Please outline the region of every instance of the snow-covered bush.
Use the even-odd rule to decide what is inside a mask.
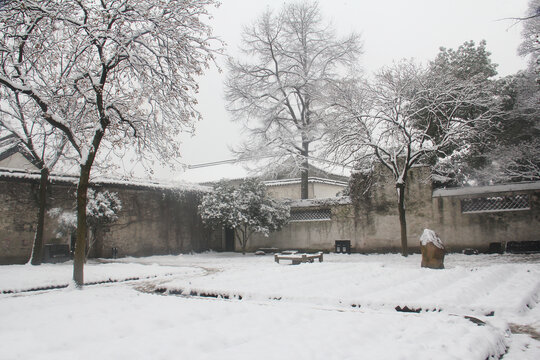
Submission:
[[[267,196],[265,185],[254,179],[245,179],[237,188],[222,181],[215,186],[213,192],[204,196],[199,207],[199,213],[204,223],[214,228],[220,226],[234,229],[236,238],[239,242],[244,253],[249,239],[253,233],[260,233],[267,237],[272,232],[280,230],[288,221],[290,214],[289,206],[271,199]]]
[[[74,211],[64,210],[60,208],[53,208],[48,211],[49,216],[56,219],[58,224],[57,227],[57,235],[59,238],[68,236],[76,229],[77,223],[76,213]]]
[[[118,218],[118,213],[122,208],[120,200],[117,193],[108,191],[96,192],[92,189],[88,189],[88,197],[86,209],[87,217],[87,222],[89,226],[102,225],[115,222]]]
[[[118,219],[118,214],[122,207],[120,198],[117,193],[106,191],[96,192],[92,189],[89,189],[86,209],[88,230],[90,230],[92,236],[89,237],[88,249],[90,249],[97,239],[97,234],[102,226],[113,223]],[[56,219],[58,224],[57,229],[57,236],[64,237],[71,235],[77,229],[77,218],[75,210],[66,210],[59,208],[54,208],[48,211],[49,216]]]

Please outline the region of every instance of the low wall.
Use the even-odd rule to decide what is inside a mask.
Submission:
[[[540,241],[540,182],[527,183],[445,190],[436,190],[433,194],[433,227],[445,241],[448,248],[452,250],[458,250],[464,248],[473,248],[483,251],[489,250],[490,244],[501,244],[503,250],[507,242]],[[510,203],[517,200],[517,204]]]
[[[502,249],[507,241],[540,241],[540,182],[447,190],[432,190],[428,168],[419,167],[411,170],[406,190],[406,211],[409,249],[419,251],[419,237],[425,228],[433,229],[440,235],[449,251],[458,251],[467,247],[487,252],[492,244],[501,244]],[[122,204],[118,220],[99,231],[99,240],[92,248],[91,257],[110,257],[112,247],[118,248],[118,256],[142,256],[225,249],[226,237],[222,231],[213,231],[203,226],[197,212],[200,196],[209,189],[201,187],[152,185],[123,182],[100,181],[92,183],[96,191],[105,190],[117,192]],[[281,231],[272,234],[268,237],[254,236],[248,244],[248,251],[272,247],[310,251],[334,251],[335,241],[349,240],[352,252],[400,252],[401,242],[395,188],[388,176],[382,174],[376,178],[368,193],[353,203],[349,197],[326,199],[296,200],[291,205],[292,221]],[[29,259],[36,225],[39,175],[2,172],[0,176],[0,263],[23,263]],[[48,192],[48,208],[75,209],[76,179],[53,177]],[[46,215],[44,243],[70,243],[70,239],[57,236],[57,221]],[[486,209],[474,208],[483,204],[508,206],[507,202],[517,200],[521,208]],[[472,204],[472,210],[464,208]]]
[[[408,244],[411,251],[419,252],[419,238],[425,228],[433,229],[440,235],[449,251],[460,251],[466,248],[472,248],[482,251],[490,251],[490,244],[500,244],[503,250],[507,241],[540,241],[540,182],[447,190],[432,190],[429,179],[429,168],[414,168],[406,190],[406,212]],[[256,235],[248,246],[251,251],[265,247],[276,247],[280,249],[295,249],[309,251],[334,251],[336,240],[350,240],[352,252],[399,252],[401,248],[400,231],[395,190],[391,181],[383,176],[376,181],[371,191],[355,205],[349,198],[308,200],[292,202],[291,214],[307,214],[300,220],[293,220],[283,229],[266,237]],[[523,202],[520,209],[491,209],[468,212],[461,208],[463,204],[473,202],[501,203],[516,198]]]
[[[118,248],[118,256],[143,256],[163,254],[175,254],[194,251],[198,252],[222,247],[221,232],[214,232],[204,227],[197,213],[197,208],[203,189],[194,187],[165,187],[150,184],[118,183],[104,181],[94,183],[92,187],[97,191],[104,190],[117,192],[122,204],[122,208],[115,223],[103,227],[99,234],[98,241],[92,248],[91,256],[102,257],[111,257],[112,247]],[[0,177],[0,263],[22,263],[28,261],[34,236],[37,215],[39,176],[34,175],[2,173]],[[76,186],[74,180],[53,177],[48,192],[47,209],[56,208],[71,210],[75,208],[75,196]],[[46,244],[62,243],[70,244],[69,237],[59,237],[56,230],[58,222],[47,215],[45,221],[45,230],[44,239]]]

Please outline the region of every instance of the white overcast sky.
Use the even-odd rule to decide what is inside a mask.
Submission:
[[[363,36],[364,52],[359,63],[367,74],[402,58],[411,58],[425,62],[435,57],[441,46],[454,49],[464,42],[470,40],[479,41],[485,38],[493,62],[499,64],[498,71],[500,76],[511,74],[525,67],[526,61],[515,54],[520,40],[521,26],[506,18],[523,16],[529,0],[319,0],[319,5],[324,18],[332,22],[339,36],[355,31]],[[192,137],[183,137],[182,142],[183,157],[178,161],[188,164],[196,164],[232,158],[228,147],[241,142],[241,125],[231,121],[230,115],[226,112],[223,91],[223,81],[226,76],[226,70],[223,66],[223,74],[212,68],[200,81],[199,109],[205,119],[196,124],[196,134]],[[264,0],[222,0],[221,6],[213,11],[214,17],[210,22],[216,36],[226,42],[228,54],[236,56],[243,27],[251,23],[267,8],[279,10],[284,2]],[[197,171],[175,172],[165,169],[156,169],[155,177],[171,180],[204,181],[206,177],[235,177],[239,175],[232,170],[220,166]]]

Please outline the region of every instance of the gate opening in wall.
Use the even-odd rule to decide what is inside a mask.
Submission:
[[[235,250],[235,230],[230,228],[225,228],[225,251],[230,252],[234,252]]]

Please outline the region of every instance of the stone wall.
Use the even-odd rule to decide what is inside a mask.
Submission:
[[[102,227],[98,234],[98,240],[91,250],[91,256],[111,257],[112,247],[118,248],[118,256],[143,256],[165,254],[175,254],[193,251],[197,252],[212,249],[220,249],[222,245],[221,232],[213,232],[204,227],[197,213],[197,206],[202,192],[196,189],[164,188],[131,184],[119,184],[103,182],[93,186],[96,191],[105,190],[117,192],[123,206],[115,223]],[[0,263],[22,263],[27,261],[30,255],[36,223],[37,211],[38,176],[12,176],[4,174],[0,178]],[[53,178],[52,184],[49,188],[48,209],[59,208],[70,210],[75,208],[75,196],[76,186],[74,182]],[[70,243],[69,236],[59,237],[56,230],[58,222],[46,215],[45,243]]]
[[[419,238],[425,228],[434,229],[441,237],[449,251],[459,251],[466,248],[474,248],[480,251],[488,251],[491,243],[499,243],[503,245],[508,241],[540,241],[540,182],[529,184],[472,188],[456,190],[433,190],[429,178],[429,167],[415,167],[409,174],[409,179],[406,190],[406,214],[409,248],[413,251],[419,252]],[[335,240],[350,240],[352,252],[400,252],[400,230],[395,187],[389,174],[381,173],[376,178],[369,192],[354,205],[349,198],[299,201],[292,203],[291,212],[330,209],[331,213],[329,219],[291,222],[281,231],[267,237],[255,236],[249,247],[252,251],[262,247],[276,247],[282,249],[295,249],[309,251],[334,251]],[[462,212],[461,204],[463,199],[486,197],[512,196],[517,194],[525,194],[530,202],[530,209],[471,213]]]
[[[507,242],[540,241],[540,182],[534,183],[513,184],[505,186],[490,186],[456,190],[438,190],[434,192],[432,201],[433,227],[445,241],[447,246],[451,250],[457,250],[463,248],[473,248],[483,251],[487,251],[491,244],[501,244],[503,249]],[[463,202],[472,199],[495,199],[517,195],[526,197],[530,205],[530,209],[498,210],[489,210],[464,212],[462,208]]]
[[[406,209],[409,248],[413,251],[419,251],[419,238],[425,228],[434,229],[451,252],[471,247],[486,252],[492,243],[504,245],[507,241],[540,241],[540,182],[524,184],[433,191],[429,177],[429,168],[417,167],[410,172],[406,192]],[[222,231],[212,231],[203,226],[197,212],[200,196],[208,189],[183,187],[165,187],[158,185],[139,185],[132,183],[94,182],[95,191],[106,190],[117,192],[122,202],[122,209],[116,222],[101,229],[98,234],[99,241],[92,247],[91,256],[110,257],[112,248],[117,247],[119,256],[142,256],[225,249],[225,237]],[[353,203],[348,197],[327,199],[296,200],[292,205],[292,212],[308,212],[308,217],[289,223],[283,230],[266,237],[255,235],[248,245],[249,252],[264,247],[313,251],[319,250],[333,251],[336,240],[349,240],[353,252],[383,252],[400,250],[400,235],[395,188],[390,175],[381,173],[366,194]],[[37,217],[38,175],[14,175],[3,172],[0,176],[0,263],[25,263],[30,255]],[[469,199],[483,198],[493,199],[515,195],[526,196],[529,208],[516,210],[463,212],[462,204]],[[49,191],[48,208],[75,209],[75,179],[53,178]],[[45,243],[70,243],[70,238],[57,236],[57,221],[46,216]],[[309,216],[315,215],[320,217],[310,221]]]

